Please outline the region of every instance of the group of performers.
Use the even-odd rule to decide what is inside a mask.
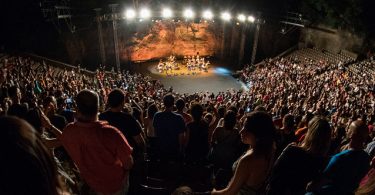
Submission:
[[[204,57],[200,57],[198,53],[196,56],[184,56],[184,62],[186,65],[189,71],[194,71],[196,70],[203,71],[207,72],[208,71],[208,67],[210,64],[210,63],[207,59],[207,62],[206,62]]]
[[[175,60],[175,56],[171,55],[171,57],[170,55],[164,63],[161,59],[159,62],[157,68],[158,72],[163,73],[164,71],[167,75],[169,74],[173,74],[173,70],[178,70],[180,69],[178,65]]]
[[[188,71],[187,75],[188,74],[197,74],[199,70],[199,72],[208,72],[208,67],[209,69],[210,62],[203,57],[200,57],[198,53],[197,55],[189,56],[185,56],[183,57],[183,61],[181,65],[186,67]],[[176,58],[174,55],[170,55],[164,63],[161,59],[158,64],[157,69],[159,73],[165,73],[168,75],[175,75],[174,70],[180,70],[179,64],[176,62]]]

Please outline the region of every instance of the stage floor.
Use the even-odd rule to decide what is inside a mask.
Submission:
[[[158,62],[146,62],[148,63],[137,64],[138,69],[137,67],[136,71],[142,73],[142,74],[151,76],[151,77],[159,80],[163,83],[166,88],[173,87],[174,91],[180,93],[184,93],[207,92],[205,91],[213,92],[216,94],[219,92],[223,92],[229,89],[241,90],[247,90],[246,85],[242,82],[239,81],[232,76],[232,71],[226,68],[215,63],[211,64],[207,72],[202,71],[196,71],[195,70],[196,74],[192,74],[192,72],[188,71],[186,67],[183,67],[179,70],[174,70],[172,75],[167,76],[165,73],[159,73],[157,70],[157,66]]]

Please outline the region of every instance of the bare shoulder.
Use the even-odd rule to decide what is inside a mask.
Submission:
[[[262,165],[265,163],[266,159],[263,157],[258,156],[252,153],[253,152],[248,152],[248,153],[241,157],[240,162],[241,163],[248,165],[246,166],[254,167],[258,167],[258,165]]]

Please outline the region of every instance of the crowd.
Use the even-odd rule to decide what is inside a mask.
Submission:
[[[375,116],[375,81],[373,73],[374,61],[350,65],[334,64],[298,56],[270,59],[256,67],[244,67],[241,79],[250,86],[249,92],[229,90],[216,94],[205,92],[190,94],[179,94],[163,86],[159,81],[140,74],[127,72],[111,73],[100,70],[93,74],[88,74],[79,68],[67,70],[59,69],[32,58],[17,56],[2,57],[1,63],[0,84],[1,115],[0,122],[4,137],[1,149],[1,170],[8,178],[1,183],[0,194],[169,194],[179,185],[186,185],[191,187],[178,188],[173,194],[196,192],[211,194],[375,194],[374,166],[371,162],[375,154],[374,128]]]

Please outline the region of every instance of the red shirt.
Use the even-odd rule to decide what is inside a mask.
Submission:
[[[124,167],[124,163],[130,158],[132,150],[123,134],[116,128],[103,121],[98,121],[96,122],[86,122],[88,123],[79,122],[71,123],[65,128],[61,137],[61,142],[68,153],[77,166],[82,177],[94,191],[104,193],[114,193],[118,191],[123,187],[125,176],[129,173]]]

